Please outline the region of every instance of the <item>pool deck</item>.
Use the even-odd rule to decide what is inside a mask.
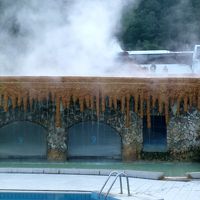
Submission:
[[[56,174],[32,174],[10,173],[0,173],[0,190],[4,191],[11,190],[25,190],[48,191],[99,191],[106,180],[107,176],[83,175]],[[126,183],[123,177],[124,195],[119,194],[120,189],[118,180],[114,185],[110,193],[120,199],[129,200],[158,200],[162,199],[167,200],[200,200],[200,180],[182,181],[160,180],[151,180],[135,178],[129,178],[131,194],[131,196],[127,197]],[[105,191],[108,189],[106,187]]]

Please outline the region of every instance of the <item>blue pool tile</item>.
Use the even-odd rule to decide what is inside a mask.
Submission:
[[[0,195],[0,200],[98,200],[99,198],[99,197],[98,193],[45,193],[21,192],[1,192]],[[109,196],[107,199],[108,200],[115,200],[117,199]],[[101,194],[100,200],[104,200],[106,198],[102,195]]]

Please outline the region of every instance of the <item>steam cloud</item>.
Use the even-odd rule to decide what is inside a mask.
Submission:
[[[114,36],[120,27],[120,18],[123,7],[134,0],[41,0],[14,0],[1,0],[0,5],[0,25],[1,29],[0,36],[0,75],[29,75],[33,76],[54,75],[94,75],[103,76],[112,71],[111,67],[115,66],[115,57],[120,50],[120,48]]]

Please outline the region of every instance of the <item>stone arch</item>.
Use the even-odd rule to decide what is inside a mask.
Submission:
[[[86,121],[84,122],[80,122],[75,124],[69,128],[68,133],[68,157],[71,158],[87,158],[120,159],[121,161],[122,151],[122,140],[120,135],[115,129],[108,125],[108,124],[97,121]]]
[[[118,132],[118,133],[121,137],[122,143],[122,158],[124,161],[133,160],[137,159],[140,152],[142,148],[142,122],[141,118],[136,114],[138,113],[131,112],[130,115],[129,127],[126,127],[126,117],[125,113],[121,112],[121,110],[116,110],[106,109],[105,112],[100,112],[98,117],[97,118],[96,111],[91,109],[86,109],[82,112],[81,113],[78,107],[77,109],[75,104],[74,107],[70,107],[64,111],[62,116],[63,122],[63,128],[65,129],[66,137],[68,138],[68,129],[78,123],[89,121],[96,121],[107,124],[108,125]],[[66,150],[68,149],[68,141],[66,144],[67,149]]]
[[[13,121],[11,122],[6,124],[0,127],[0,158],[19,158],[32,159],[30,158],[37,159],[45,159],[47,156],[47,130],[42,126],[36,123],[35,123],[28,121]]]
[[[74,108],[69,108],[63,116],[63,127],[66,129],[68,129],[76,124],[83,122],[92,121],[94,121],[104,123],[108,125],[117,131],[120,135],[122,137],[124,132],[125,124],[125,117],[124,113],[119,112],[115,111],[109,114],[105,113],[100,113],[98,117],[97,118],[96,111],[96,110],[87,109],[82,112],[78,111],[74,111]],[[68,111],[71,114],[67,114]]]

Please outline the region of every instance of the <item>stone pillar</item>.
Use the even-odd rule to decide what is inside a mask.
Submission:
[[[122,150],[122,160],[125,161],[132,161],[140,159],[140,153],[142,145],[142,122],[141,118],[139,118],[137,114],[132,112],[130,116],[130,124],[129,128],[127,128],[123,129],[122,134],[123,147]]]
[[[51,161],[65,161],[66,159],[66,152],[63,152],[57,149],[49,149],[48,152],[48,160]]]
[[[53,129],[49,130],[48,137],[48,160],[53,161],[65,161],[67,159],[67,155],[66,150],[67,150],[66,141],[66,133],[64,128],[51,128]]]
[[[127,161],[132,161],[137,160],[138,157],[137,152],[136,145],[132,144],[124,144],[123,147],[122,156],[122,160],[126,162]]]

